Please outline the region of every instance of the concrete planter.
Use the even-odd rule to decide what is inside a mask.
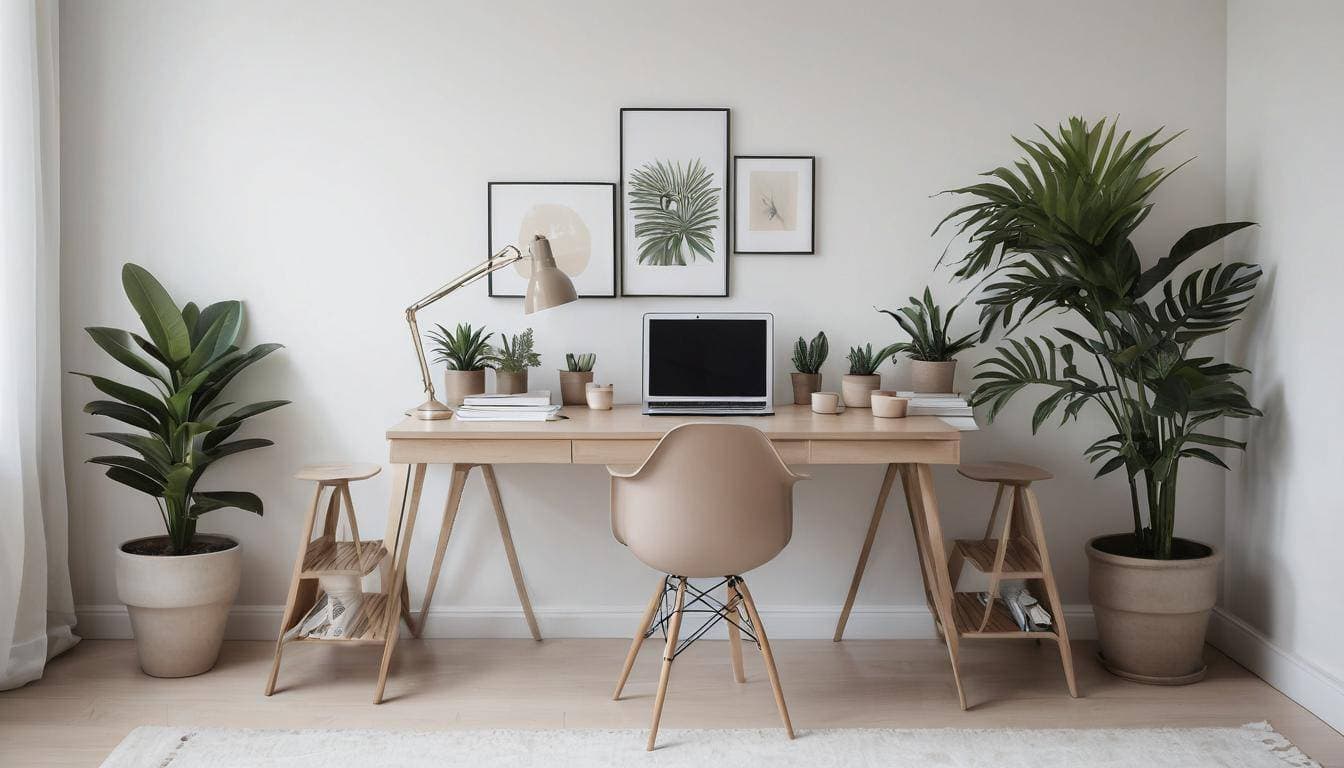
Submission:
[[[797,405],[811,405],[811,393],[821,390],[822,373],[810,373],[792,372],[791,379],[793,394],[793,402]]]
[[[450,369],[445,371],[444,403],[451,406],[461,405],[465,397],[471,395],[484,394],[486,390],[486,379],[485,370],[463,371]]]
[[[842,377],[842,396],[846,407],[865,408],[871,408],[870,398],[871,392],[881,388],[880,374],[863,375],[847,374]]]
[[[912,372],[912,391],[919,393],[948,393],[955,392],[954,377],[957,360],[943,361],[931,361],[911,360]]]
[[[501,394],[520,394],[528,391],[528,370],[514,372],[496,370],[496,393]]]
[[[1218,567],[1223,554],[1211,546],[1183,539],[1173,542],[1176,555],[1186,555],[1185,559],[1154,560],[1113,553],[1126,550],[1133,534],[1119,534],[1094,538],[1085,546],[1089,564],[1089,593],[1096,622],[1103,664],[1114,674],[1138,682],[1167,685],[1191,684],[1203,678],[1206,669],[1202,657],[1208,619],[1217,597]]]
[[[116,580],[118,597],[128,608],[141,668],[148,675],[167,678],[193,676],[208,671],[217,662],[228,614],[239,588],[242,563],[240,545],[233,539],[221,536],[198,535],[196,539],[227,542],[232,547],[218,552],[179,556],[138,555],[125,552],[125,546],[144,539],[128,541],[117,551]]]

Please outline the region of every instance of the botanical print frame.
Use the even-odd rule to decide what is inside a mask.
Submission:
[[[536,233],[548,237],[558,266],[571,278],[580,298],[611,298],[617,296],[616,259],[616,184],[609,182],[488,182],[488,255],[512,243],[524,252]],[[488,295],[492,297],[524,298],[531,269],[531,260],[525,259],[488,275]]]
[[[744,155],[734,157],[734,181],[737,189],[734,210],[734,252],[740,254],[815,254],[815,156],[768,156]]]
[[[727,297],[729,292],[731,184],[730,171],[730,110],[726,108],[622,108],[620,114],[620,155],[622,210],[622,248],[621,271],[622,295],[630,296]]]

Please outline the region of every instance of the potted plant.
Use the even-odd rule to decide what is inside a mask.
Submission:
[[[922,300],[910,296],[909,304],[894,312],[890,310],[878,310],[891,316],[910,337],[910,341],[894,345],[896,355],[903,353],[910,359],[912,368],[912,391],[919,393],[950,393],[955,391],[954,380],[957,354],[972,347],[977,334],[973,333],[957,338],[951,338],[948,333],[954,313],[959,305],[953,305],[942,318],[940,309],[933,301],[930,289],[926,287]]]
[[[850,365],[848,374],[842,377],[842,397],[847,407],[866,408],[871,407],[870,397],[872,391],[881,389],[880,375],[876,372],[882,362],[893,354],[895,345],[890,345],[874,353],[870,343],[862,347],[852,347],[847,355]]]
[[[91,434],[131,450],[135,455],[102,455],[88,461],[106,467],[106,477],[155,498],[167,534],[133,539],[120,545],[115,574],[119,599],[127,605],[142,670],[155,677],[181,677],[207,672],[217,660],[226,620],[241,581],[241,544],[228,536],[196,533],[201,515],[230,506],[262,515],[262,500],[252,492],[203,490],[199,486],[204,472],[219,460],[236,453],[272,445],[270,440],[259,438],[229,439],[252,417],[288,403],[279,399],[238,407],[217,400],[230,382],[245,369],[282,345],[263,343],[243,352],[236,344],[243,324],[243,304],[227,300],[200,309],[193,302],[179,307],[149,271],[130,263],[122,269],[122,285],[148,336],[106,327],[85,328],[93,341],[123,367],[150,380],[151,387],[143,389],[97,375],[79,373],[107,398],[88,402],[84,412],[114,419],[133,428],[135,432],[96,432]]]
[[[801,335],[795,343],[792,358],[796,371],[791,374],[794,404],[799,405],[810,405],[812,393],[820,390],[822,380],[821,367],[829,355],[829,345],[825,333],[819,331],[809,344]]]
[[[596,355],[592,353],[577,354],[573,353],[566,353],[566,360],[567,369],[559,372],[563,405],[586,405],[586,386],[593,381],[593,370],[596,360]]]
[[[496,391],[500,394],[513,394],[528,392],[528,368],[538,367],[541,363],[539,354],[534,351],[533,329],[529,328],[522,333],[513,335],[511,340],[508,336],[501,335],[502,347],[497,357],[496,374]]]
[[[1052,310],[1068,313],[1078,322],[1037,338],[1013,339],[982,364],[972,402],[989,406],[990,420],[1026,386],[1048,387],[1049,393],[1034,409],[1033,431],[1062,408],[1061,424],[1090,407],[1101,413],[1109,425],[1085,453],[1102,476],[1123,470],[1133,517],[1133,531],[1096,537],[1087,544],[1091,595],[1104,662],[1111,671],[1143,682],[1191,683],[1203,675],[1202,650],[1209,612],[1215,601],[1220,553],[1214,546],[1174,536],[1178,480],[1187,458],[1227,467],[1209,448],[1244,449],[1244,443],[1220,436],[1219,419],[1260,416],[1235,378],[1246,371],[1193,348],[1202,339],[1227,331],[1251,300],[1262,270],[1249,263],[1219,263],[1196,269],[1178,283],[1171,273],[1199,251],[1252,223],[1234,222],[1195,228],[1179,238],[1166,256],[1145,269],[1130,237],[1152,209],[1151,195],[1172,172],[1148,167],[1150,159],[1170,141],[1155,132],[1132,141],[1128,132],[1117,138],[1115,127],[1074,118],[1043,141],[1017,142],[1031,157],[987,174],[994,179],[951,191],[973,199],[944,219],[970,238],[970,251],[956,264],[956,276],[988,283],[980,303],[982,340],[998,325],[1011,335],[1026,321]]]
[[[437,325],[437,331],[432,330],[427,334],[434,343],[435,360],[446,364],[444,401],[449,405],[461,405],[465,396],[485,393],[485,370],[498,362],[496,351],[489,342],[493,335],[484,327],[474,330],[470,324],[459,323],[451,334],[443,325]]]

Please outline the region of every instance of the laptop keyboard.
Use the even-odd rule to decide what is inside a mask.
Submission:
[[[652,400],[647,402],[647,408],[651,410],[707,410],[733,412],[738,411],[754,411],[764,409],[767,405],[766,400],[752,401],[714,401],[710,400],[702,401],[656,401]]]

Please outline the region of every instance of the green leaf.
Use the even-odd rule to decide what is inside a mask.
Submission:
[[[1173,245],[1168,256],[1163,258],[1142,274],[1133,291],[1135,297],[1142,297],[1166,279],[1182,263],[1197,252],[1239,230],[1257,225],[1253,222],[1244,221],[1217,224],[1193,229],[1186,233]]]
[[[181,367],[183,375],[192,376],[226,353],[236,337],[241,317],[241,302],[224,302],[224,310],[218,314]],[[217,304],[207,308],[201,319],[208,317],[210,312],[221,305]]]
[[[271,400],[251,404],[239,408],[223,419],[219,421],[218,426],[222,427],[241,422],[251,417],[288,404],[292,401],[285,400]]]
[[[88,459],[88,463],[97,464],[112,467],[119,467],[142,475],[161,484],[164,480],[164,474],[152,464],[140,458],[125,456],[98,456]]]
[[[123,330],[104,327],[87,327],[86,331],[98,346],[123,365],[140,374],[159,380],[166,385],[168,381],[165,377],[153,364],[141,357],[131,347],[132,335]]]
[[[1196,443],[1210,446],[1232,448],[1244,450],[1247,443],[1223,437],[1205,434],[1194,433],[1186,436],[1186,442]]]
[[[192,504],[191,517],[197,517],[208,512],[223,508],[239,508],[259,515],[263,514],[263,502],[256,494],[248,492],[222,491],[210,491],[191,493]]]
[[[164,495],[162,486],[153,480],[139,473],[118,467],[111,467],[105,473],[108,478],[149,495],[160,498]]]
[[[146,269],[128,262],[122,269],[122,283],[128,299],[139,316],[150,338],[166,359],[176,363],[185,360],[191,353],[190,333],[177,306],[163,287]]]
[[[151,414],[139,408],[118,402],[103,400],[95,400],[85,405],[84,412],[94,415],[105,416],[154,434],[162,435],[166,427]]]
[[[166,476],[174,462],[168,449],[161,439],[157,439],[141,435],[125,433],[95,432],[89,434],[127,447],[139,453],[148,461],[160,470],[160,473]]]
[[[156,418],[166,422],[170,418],[170,414],[160,398],[148,392],[99,376],[77,372],[72,374],[89,379],[98,390],[118,400],[149,412]]]
[[[273,441],[262,438],[248,438],[218,445],[206,452],[212,462],[225,456],[259,448],[267,447],[273,445]]]

